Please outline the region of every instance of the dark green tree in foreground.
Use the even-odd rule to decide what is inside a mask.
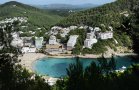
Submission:
[[[13,28],[12,27],[16,25],[13,23],[15,25],[7,24],[7,25],[3,27],[3,25],[0,29],[0,90],[50,90],[50,86],[46,83],[45,84],[44,80],[37,76],[28,72],[25,68],[24,70],[19,64],[18,66],[19,59],[18,61],[18,56],[20,53],[19,49],[12,46],[11,45],[12,38],[11,33],[15,31],[11,29]]]
[[[56,86],[57,88],[56,90],[138,90],[139,88],[138,86],[139,82],[139,65],[133,65],[122,73],[123,72],[115,72],[115,69],[116,67],[114,63],[115,63],[115,60],[113,56],[109,61],[103,61],[105,60],[104,57],[100,60],[103,62],[100,63],[99,61],[99,65],[95,65],[97,64],[94,62],[89,66],[87,68],[83,69],[83,67],[80,61],[78,57],[77,60],[75,64],[71,64],[67,70],[68,77],[65,79],[59,80],[58,82],[60,86],[60,89],[57,87],[59,87],[58,85]]]
[[[83,67],[80,61],[79,62],[79,57],[75,58],[77,59],[75,64],[73,64],[69,65],[69,69],[68,67],[67,72],[69,78],[67,84],[67,90],[84,90],[84,86],[83,73]]]

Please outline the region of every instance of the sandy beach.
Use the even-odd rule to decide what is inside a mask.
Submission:
[[[46,57],[46,55],[41,53],[28,53],[24,54],[24,55],[19,57],[19,59],[22,61],[18,64],[20,64],[25,68],[32,72],[32,63],[38,59],[45,57]]]
[[[24,54],[24,55],[19,57],[19,59],[22,61],[18,64],[20,64],[25,68],[31,72],[33,72],[34,74],[32,66],[33,62],[41,58],[47,57],[45,56],[47,55],[40,53],[28,53]],[[43,79],[45,79],[45,83],[46,82],[50,85],[54,85],[58,79],[59,78],[55,78],[48,76],[42,76]]]

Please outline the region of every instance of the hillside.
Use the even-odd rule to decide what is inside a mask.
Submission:
[[[91,9],[90,9],[76,13],[71,15],[64,20],[59,23],[59,25],[66,26],[72,25],[83,24],[93,26],[100,26],[102,24],[107,25],[105,26],[111,25],[115,26],[119,25],[117,26],[121,25],[121,23],[123,19],[124,14],[129,14],[129,15],[131,14],[131,10],[132,6],[134,6],[135,5],[137,0],[118,0],[112,3],[106,4],[102,6]]]
[[[8,17],[18,17],[16,16],[27,17],[29,21],[29,23],[30,23],[35,26],[38,26],[47,28],[52,25],[60,21],[62,18],[61,16],[56,15],[46,12],[48,11],[41,10],[31,6],[20,3],[19,2],[11,1],[12,2],[7,2],[7,3],[0,5],[0,18],[1,20]]]
[[[139,6],[138,0],[117,0],[117,1],[110,3],[106,4],[102,6],[91,9],[90,9],[73,14],[69,16],[63,20],[59,23],[57,25],[65,27],[73,25],[86,25],[94,27],[100,27],[103,32],[108,30],[108,27],[111,26],[113,27],[114,34],[114,38],[111,40],[109,40],[101,41],[93,46],[92,49],[86,49],[86,48],[82,51],[85,53],[105,53],[106,50],[107,52],[107,48],[105,47],[108,47],[114,50],[115,51],[117,51],[117,47],[120,47],[119,52],[129,52],[127,51],[121,51],[126,47],[130,50],[134,50],[135,52],[139,52],[139,50],[137,46],[139,46],[139,42],[137,42],[139,37],[138,26],[136,26],[138,23],[138,16],[136,17],[138,10],[136,10]],[[77,52],[77,50],[82,50],[78,47],[83,45],[79,43],[78,42],[74,51]],[[76,32],[73,33],[78,35],[80,35]],[[116,45],[115,41],[116,39],[117,43]],[[80,39],[82,39],[81,37]],[[85,40],[81,40],[83,41]],[[84,42],[80,42],[82,43]]]

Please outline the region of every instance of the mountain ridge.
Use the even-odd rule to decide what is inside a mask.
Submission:
[[[36,5],[36,7],[43,9],[84,9],[93,8],[99,6],[99,5],[87,3],[85,4],[73,5],[75,4],[56,4],[58,3],[54,4],[42,5]]]
[[[39,9],[35,7],[25,4],[23,4],[19,2],[14,1],[10,1],[10,2],[5,3],[1,5],[0,6],[0,19],[3,19],[9,17],[16,17],[20,16],[24,17],[28,17],[29,22],[33,24],[34,25],[48,27],[58,22],[62,19],[62,17],[58,15],[47,12],[49,11]]]
[[[135,6],[130,4],[133,2],[134,3],[137,1],[135,0],[117,0],[117,1],[103,5],[104,6],[101,6],[90,9],[78,12],[79,13],[75,13],[71,15],[66,18],[64,19],[66,20],[60,21],[62,22],[58,24],[64,26],[64,25],[68,26],[71,25],[84,24],[96,26],[97,26],[104,23],[107,24],[111,25],[112,23],[111,21],[117,22],[120,21],[120,20],[122,16],[122,14],[119,14],[127,10],[128,13],[130,13],[131,6]]]

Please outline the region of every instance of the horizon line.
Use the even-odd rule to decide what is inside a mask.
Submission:
[[[55,3],[43,4],[34,4],[26,3],[18,1],[13,1],[16,2],[29,5],[46,5],[59,4],[72,5],[82,5],[89,4],[96,5],[100,5],[109,4],[107,3],[101,4],[89,3],[76,4],[72,4],[62,3]],[[8,2],[0,3],[0,5],[3,4],[10,2],[13,2],[11,1],[6,1]],[[111,3],[113,2],[108,2]]]

